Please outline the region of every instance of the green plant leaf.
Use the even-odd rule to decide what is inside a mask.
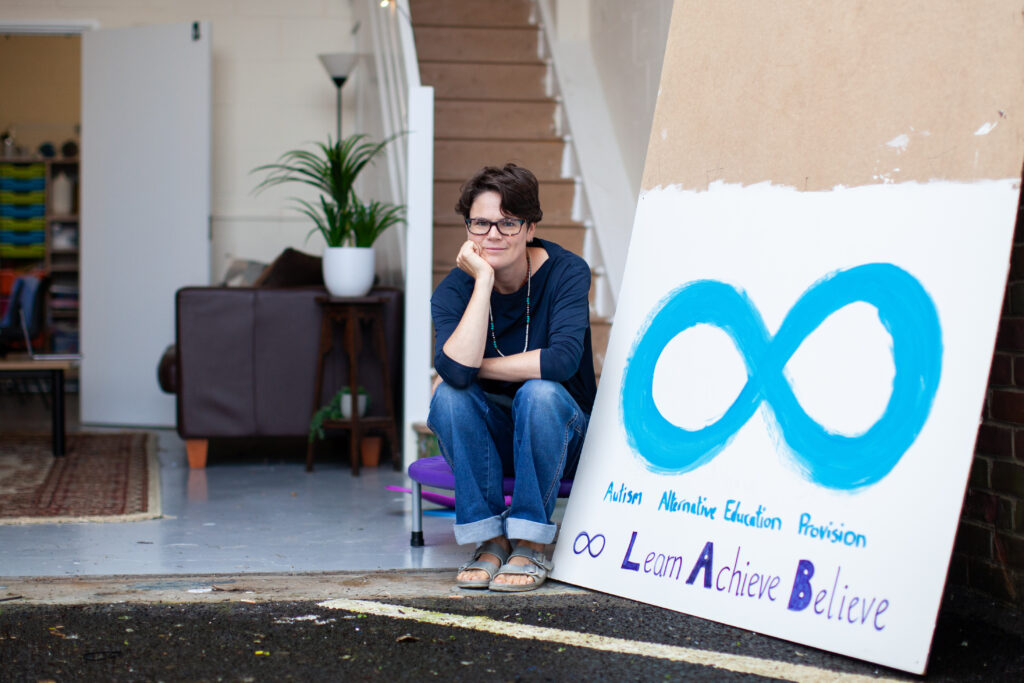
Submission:
[[[361,247],[370,247],[387,228],[400,222],[404,219],[402,206],[373,201],[365,204],[356,204],[352,207],[351,216],[351,230],[354,240],[354,246]]]
[[[323,440],[326,436],[322,425],[326,421],[343,419],[342,404],[343,400],[350,400],[350,387],[346,385],[337,391],[327,403],[316,411],[311,419],[308,439],[310,443],[318,439]],[[360,384],[357,389],[359,394],[367,395],[367,410],[371,407],[369,392]]]
[[[401,207],[373,202],[364,206],[356,197],[354,186],[359,175],[397,135],[376,143],[369,141],[365,134],[356,134],[335,142],[329,135],[327,143],[315,143],[313,150],[295,149],[284,152],[274,163],[258,166],[251,173],[263,173],[264,177],[254,188],[253,193],[259,193],[271,187],[288,183],[297,183],[315,188],[319,193],[319,206],[307,200],[293,197],[300,212],[313,220],[315,226],[306,237],[318,231],[324,238],[328,246],[370,246],[385,229],[401,220]]]

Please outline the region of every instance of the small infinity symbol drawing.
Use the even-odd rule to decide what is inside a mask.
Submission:
[[[874,263],[832,273],[810,287],[793,306],[773,338],[768,332],[758,311],[744,291],[718,281],[700,280],[680,286],[661,301],[637,336],[623,376],[620,411],[630,447],[656,472],[676,474],[691,471],[709,462],[753,415],[761,401],[765,401],[802,474],[811,481],[828,488],[849,490],[873,484],[887,475],[918,436],[930,412],[940,377],[943,348],[940,321],[933,301],[915,277],[892,264]],[[890,398],[884,413],[866,433],[851,437],[829,432],[807,415],[798,402],[782,371],[803,340],[834,312],[854,302],[864,302],[876,307],[880,321],[891,336],[895,374]],[[655,366],[665,346],[678,334],[700,323],[718,326],[733,339],[744,360],[749,378],[738,397],[718,421],[699,430],[687,430],[670,423],[656,407],[652,390]]]
[[[578,555],[582,554],[585,550],[592,558],[597,558],[603,551],[607,540],[603,534],[596,534],[591,536],[586,532],[580,532],[573,541],[573,552]],[[600,538],[600,548],[595,550],[595,543]],[[584,544],[579,544],[582,539]]]

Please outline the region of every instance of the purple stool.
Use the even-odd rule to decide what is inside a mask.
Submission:
[[[455,490],[455,480],[454,475],[443,456],[433,456],[425,458],[418,459],[409,466],[408,475],[413,482],[412,489],[412,529],[410,545],[416,547],[423,546],[424,542],[422,530],[422,485],[448,490]],[[571,491],[573,479],[562,479],[560,485],[557,497],[568,497]],[[503,483],[503,491],[507,496],[512,493],[514,486],[514,477],[505,477]]]

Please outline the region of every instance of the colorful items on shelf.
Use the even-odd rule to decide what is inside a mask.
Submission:
[[[46,195],[45,190],[45,165],[41,163],[1,163],[0,168],[0,257],[12,259],[35,259],[44,258],[46,253],[45,220]]]
[[[79,333],[77,325],[71,323],[59,321],[56,321],[50,324],[50,342],[53,353],[79,353]]]
[[[0,175],[0,192],[32,192],[45,190],[45,177],[22,178],[14,177],[7,177]]]
[[[0,178],[27,180],[45,178],[45,164],[37,162],[6,162],[0,164]]]
[[[0,270],[0,317],[6,312],[14,282],[19,277],[25,275],[31,275],[40,278],[44,276],[43,270],[33,269],[27,270],[2,267]]]
[[[78,246],[78,227],[77,223],[53,223],[51,231],[51,249],[55,252],[69,252],[77,250]]]
[[[74,183],[64,171],[59,171],[53,178],[50,190],[50,208],[53,215],[62,216],[70,215],[73,210],[74,188]]]
[[[0,314],[9,304],[12,282],[19,275],[32,274],[50,277],[46,309],[46,333],[45,350],[61,353],[77,353],[79,349],[79,287],[78,272],[79,224],[76,214],[77,207],[78,161],[70,159],[45,161],[7,160],[0,161]]]
[[[77,310],[79,307],[79,289],[77,285],[63,284],[52,284],[50,287],[50,303],[51,309],[72,310]]]

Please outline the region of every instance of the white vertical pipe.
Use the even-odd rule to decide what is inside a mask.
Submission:
[[[409,20],[407,0],[399,0],[387,12],[374,0],[365,0],[364,4],[378,81],[379,120],[385,137],[404,131],[405,136],[397,143],[388,147],[388,178],[392,195],[407,206],[404,239],[399,238],[405,281],[403,405],[403,462],[406,467],[417,457],[416,435],[412,424],[425,420],[429,409],[432,356],[431,325],[429,303],[432,287],[432,260],[434,95],[433,88],[421,86],[412,29]]]
[[[429,302],[432,287],[433,193],[434,88],[421,86],[409,89],[409,102],[407,202],[407,252],[404,318],[404,358],[403,461],[406,468],[417,458],[416,435],[413,429],[414,422],[425,421],[429,409],[432,354],[431,324]]]

